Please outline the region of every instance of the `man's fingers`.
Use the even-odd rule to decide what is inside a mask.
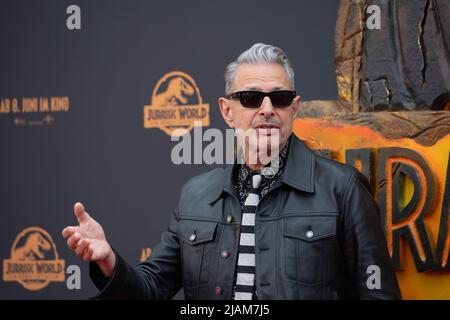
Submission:
[[[89,217],[88,213],[85,210],[84,206],[80,202],[76,202],[74,206],[74,210],[75,216],[76,216],[79,223],[85,222]]]
[[[86,261],[90,261],[92,257],[93,253],[93,248],[90,246],[88,246],[85,251],[83,255],[83,259]]]
[[[79,233],[75,232],[68,240],[67,243],[70,249],[75,250],[75,249],[77,246],[78,241],[81,239],[81,235]]]
[[[76,202],[74,205],[74,209],[76,213],[78,209],[79,210],[82,212],[85,211],[84,205],[80,202]]]
[[[81,257],[82,256],[83,256],[85,250],[89,245],[89,241],[85,239],[81,239],[78,243],[76,248],[75,251],[76,255]]]
[[[65,228],[64,228],[62,232],[62,236],[67,239],[68,238],[73,235],[73,233],[77,231],[77,228],[73,226],[69,226]]]

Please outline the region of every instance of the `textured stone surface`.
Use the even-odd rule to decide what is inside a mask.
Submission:
[[[368,111],[433,110],[448,110],[450,102],[450,1],[446,0],[341,0],[336,27],[336,47],[335,54],[339,99],[348,110],[353,112]],[[366,28],[366,7],[373,4],[379,6],[381,15],[381,30],[370,30]]]
[[[335,58],[338,89],[338,101],[303,101],[297,118],[323,118],[333,124],[363,125],[369,127],[389,139],[410,138],[423,145],[432,145],[450,132],[450,0],[341,0],[337,18],[335,40]],[[381,14],[381,30],[367,30],[366,25],[366,7],[373,4],[379,5]]]
[[[348,0],[341,0],[336,24],[335,41],[335,60],[339,99],[343,106],[349,111],[359,112],[359,87],[362,52],[362,47],[364,24],[364,15],[366,4],[366,0],[358,0],[354,1]]]

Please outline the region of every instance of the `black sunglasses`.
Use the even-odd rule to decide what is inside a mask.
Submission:
[[[296,95],[295,91],[282,90],[278,91],[267,92],[255,91],[243,91],[232,93],[226,96],[229,99],[239,99],[243,107],[248,108],[259,108],[261,105],[264,97],[269,96],[272,103],[273,107],[278,108],[285,108],[291,105],[292,102]]]

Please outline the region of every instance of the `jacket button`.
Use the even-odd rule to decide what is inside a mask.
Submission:
[[[230,215],[228,215],[226,219],[227,223],[231,223],[233,221],[233,217]]]
[[[190,235],[189,239],[190,241],[194,241],[196,238],[196,234],[194,233]]]
[[[218,286],[216,287],[215,288],[215,294],[218,296],[222,294],[222,288]]]
[[[306,237],[310,239],[311,238],[315,235],[314,234],[312,230],[308,230],[306,233]]]
[[[228,258],[229,254],[230,253],[226,250],[223,250],[221,253],[221,257],[225,259]]]

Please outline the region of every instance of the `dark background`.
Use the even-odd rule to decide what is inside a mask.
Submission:
[[[154,247],[168,222],[169,214],[176,205],[181,185],[194,175],[210,169],[207,165],[173,165],[170,158],[171,149],[175,143],[161,129],[143,129],[143,106],[151,104],[151,94],[157,82],[164,74],[176,70],[185,72],[194,78],[204,102],[210,104],[210,127],[226,129],[218,108],[217,100],[224,92],[223,72],[226,65],[257,41],[282,47],[293,62],[296,75],[296,88],[303,100],[335,100],[337,95],[334,61],[334,32],[339,0],[300,0],[155,1],[120,1],[0,0],[0,98],[69,96],[71,109],[65,113],[52,113],[56,120],[51,126],[14,126],[13,115],[0,114],[0,212],[1,216],[0,259],[9,259],[13,241],[22,230],[31,226],[43,227],[52,236],[61,259],[65,259],[66,265],[77,264],[82,268],[82,290],[67,290],[65,282],[52,282],[44,289],[35,292],[24,289],[19,283],[0,281],[0,299],[82,299],[95,295],[97,291],[88,276],[88,265],[69,251],[61,234],[63,227],[77,223],[73,213],[73,204],[77,201],[83,202],[88,212],[103,225],[110,243],[132,264],[138,264],[142,247]],[[69,31],[66,27],[66,9],[71,3],[81,7],[81,30]]]

